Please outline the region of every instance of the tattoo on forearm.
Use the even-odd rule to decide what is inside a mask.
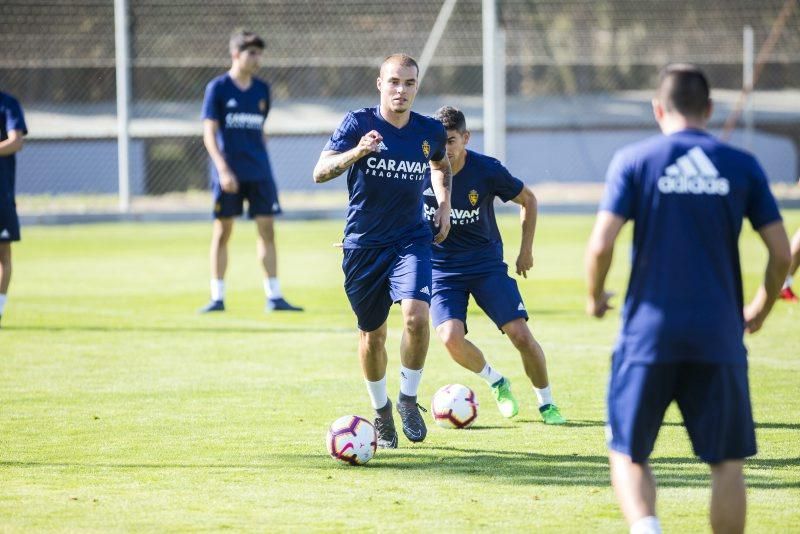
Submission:
[[[448,167],[442,170],[443,178],[442,182],[444,187],[448,192],[451,191],[452,174],[452,170]]]
[[[323,164],[317,176],[318,182],[326,182],[344,173],[351,164],[355,161],[350,153],[344,153],[329,157],[327,162]]]

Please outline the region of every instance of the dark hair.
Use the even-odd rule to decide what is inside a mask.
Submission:
[[[450,106],[443,106],[434,113],[434,118],[443,124],[446,130],[455,130],[462,134],[466,132],[466,120],[462,111]]]
[[[265,43],[263,39],[256,34],[252,32],[242,30],[238,30],[231,33],[229,44],[229,49],[231,53],[238,51],[240,52],[250,47],[255,47],[263,50],[265,47]]]
[[[417,74],[419,74],[419,67],[417,62],[414,58],[407,54],[403,53],[396,53],[386,57],[383,61],[380,68],[381,74],[384,66],[389,63],[397,63],[403,67],[412,67],[416,69]]]
[[[689,64],[671,64],[663,68],[660,74],[657,96],[666,111],[674,111],[682,115],[690,117],[702,117],[707,110],[710,103],[710,90],[708,81],[705,75],[697,66]]]

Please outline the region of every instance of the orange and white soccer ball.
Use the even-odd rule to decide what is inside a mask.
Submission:
[[[450,384],[439,389],[432,398],[432,414],[437,425],[444,428],[453,428],[460,429],[470,427],[477,418],[479,404],[474,392],[466,386],[459,384]]]
[[[327,450],[332,458],[340,462],[351,465],[364,465],[373,457],[377,447],[377,433],[372,423],[362,417],[354,415],[348,415],[339,418],[332,423],[328,431],[326,439]]]

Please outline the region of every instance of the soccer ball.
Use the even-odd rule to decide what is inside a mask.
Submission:
[[[339,418],[332,423],[327,433],[326,441],[327,449],[331,457],[340,462],[352,465],[364,465],[373,457],[377,447],[377,434],[373,425],[364,418],[353,415],[348,415]]]
[[[432,414],[437,425],[444,428],[467,428],[473,424],[477,417],[479,404],[474,392],[469,388],[460,384],[450,384],[439,389],[432,398]]]

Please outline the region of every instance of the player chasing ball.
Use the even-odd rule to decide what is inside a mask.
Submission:
[[[531,382],[538,401],[540,414],[546,424],[562,424],[566,422],[552,398],[544,352],[527,325],[528,315],[515,280],[508,275],[508,267],[503,260],[503,244],[496,221],[493,204],[495,198],[519,204],[522,229],[520,248],[516,261],[516,273],[525,277],[533,265],[533,243],[537,218],[537,201],[532,191],[516,178],[497,160],[466,148],[470,138],[464,114],[454,107],[442,107],[434,116],[447,130],[447,154],[453,173],[451,228],[447,241],[433,245],[432,264],[433,289],[431,299],[431,318],[438,334],[454,361],[483,378],[491,388],[499,410],[504,417],[511,418],[517,415],[519,408],[509,380],[489,364],[481,350],[465,337],[467,333],[466,318],[470,295],[520,353],[525,371]],[[431,188],[424,191],[426,217],[432,222],[438,206]]]
[[[345,290],[356,317],[359,330],[358,354],[371,402],[376,412],[375,424],[380,448],[395,448],[399,444],[386,385],[387,353],[385,349],[388,313],[393,303],[400,303],[404,322],[400,348],[400,392],[397,405],[404,433],[411,442],[422,442],[428,433],[416,399],[429,344],[429,310],[431,291],[431,240],[439,244],[447,237],[450,227],[450,204],[451,170],[446,154],[446,133],[440,122],[410,111],[418,89],[419,70],[415,60],[404,54],[394,54],[384,59],[377,82],[380,99],[379,106],[349,112],[323,149],[313,174],[315,183],[326,182],[347,171],[349,202],[344,233],[342,266],[345,276]],[[423,192],[428,166],[430,170],[432,190],[441,206],[432,214],[435,238],[423,216]]]

